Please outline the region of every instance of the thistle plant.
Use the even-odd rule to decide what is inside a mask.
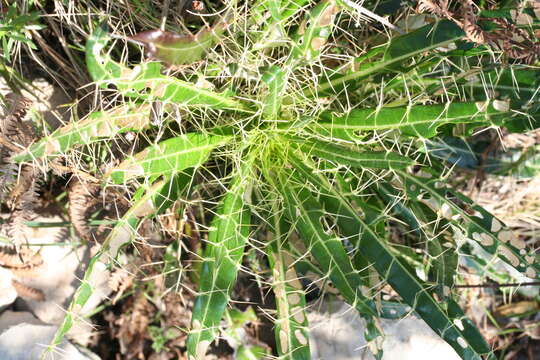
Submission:
[[[494,358],[490,348],[457,303],[455,286],[459,256],[466,256],[488,277],[491,264],[502,260],[531,279],[539,278],[540,266],[535,253],[503,223],[451,186],[452,167],[431,153],[430,142],[440,135],[468,135],[487,128],[503,128],[513,132],[524,132],[540,125],[539,73],[536,67],[498,60],[499,53],[488,44],[472,44],[463,29],[450,20],[434,21],[407,32],[367,33],[354,25],[371,12],[361,12],[348,1],[266,0],[242,5],[230,1],[214,24],[206,24],[194,36],[174,36],[164,31],[136,35],[129,39],[150,48],[151,59],[135,63],[113,60],[121,51],[110,41],[125,37],[110,33],[103,24],[95,27],[86,44],[86,65],[95,85],[110,95],[105,108],[56,130],[13,157],[15,162],[47,164],[60,156],[68,158],[88,146],[103,147],[106,140],[137,133],[138,142],[114,165],[90,167],[104,188],[119,187],[131,193],[131,206],[113,226],[89,266],[52,346],[66,334],[92,290],[87,279],[98,259],[113,261],[121,250],[137,237],[138,226],[144,218],[156,218],[176,203],[181,204],[178,216],[195,204],[213,217],[203,231],[197,278],[198,288],[187,344],[189,358],[203,360],[210,344],[217,338],[238,272],[249,271],[242,263],[246,252],[252,248],[264,257],[269,272],[262,277],[272,286],[277,306],[273,317],[279,359],[310,359],[305,289],[300,280],[309,272],[317,274],[320,283],[331,283],[342,297],[367,321],[365,337],[373,354],[380,359],[384,335],[378,322],[384,317],[398,316],[387,310],[402,304],[406,314],[415,312],[464,359]],[[515,8],[492,10],[485,16],[515,23]],[[390,301],[380,301],[381,284],[387,284],[400,296]],[[391,229],[398,229],[406,240],[404,245],[391,241]],[[489,32],[500,23],[487,21],[479,25]],[[525,31],[537,29],[540,19],[533,18]],[[473,249],[483,248],[483,257]]]

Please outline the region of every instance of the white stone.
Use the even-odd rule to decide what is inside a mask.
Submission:
[[[310,344],[312,355],[312,359],[317,360],[329,359],[336,360],[374,360],[373,356],[369,351],[363,335],[365,328],[365,321],[358,316],[357,312],[345,303],[337,300],[311,306],[308,315],[310,330]],[[441,360],[459,360],[460,358],[454,350],[420,319],[411,315],[403,319],[397,320],[381,319],[381,326],[385,336],[383,344],[383,360],[430,360],[434,359]]]
[[[83,354],[72,344],[66,340],[62,341],[53,352],[41,357],[46,345],[50,344],[57,330],[57,326],[45,325],[41,325],[21,323],[10,327],[0,334],[0,359],[5,360],[35,360],[39,359],[50,360],[99,360],[98,357],[92,354]]]

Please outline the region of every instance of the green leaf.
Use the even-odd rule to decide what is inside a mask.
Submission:
[[[310,167],[305,165],[306,159],[296,159],[291,157],[290,159],[301,177],[311,182],[316,189],[327,213],[335,214],[338,227],[345,237],[355,244],[376,270],[392,287],[419,315],[432,329],[454,348],[457,353],[465,360],[481,360],[483,354],[488,354],[490,350],[475,326],[451,300],[440,303],[432,296],[433,290],[426,286],[402,260],[395,255],[386,241],[378,236],[366,222],[363,215],[341,193],[336,191],[320,173],[315,174]],[[359,198],[354,198],[355,202],[360,203]],[[451,312],[446,310],[451,308]]]
[[[361,292],[362,280],[353,268],[351,261],[340,239],[327,233],[322,224],[328,215],[306,187],[306,184],[293,173],[289,173],[287,178],[284,171],[279,175],[279,189],[284,198],[287,211],[287,217],[297,230],[309,251],[320,265],[324,273],[328,275],[338,290],[348,303],[354,306],[363,314],[376,315],[373,303],[364,297]]]
[[[249,187],[248,173],[249,167],[245,165],[234,177],[227,193],[221,203],[219,209],[212,222],[206,247],[204,252],[199,291],[194,306],[192,316],[192,328],[188,336],[187,345],[189,356],[198,359],[205,359],[206,350],[216,336],[222,316],[229,301],[229,294],[236,280],[237,273],[241,265],[245,245],[248,239],[249,231],[250,212],[244,202],[244,197]]]
[[[482,76],[472,76],[467,83],[467,87],[470,87],[475,99],[484,100],[488,99],[491,95],[486,92],[486,86],[492,91],[497,93],[497,99],[509,98],[514,103],[521,105],[530,102],[538,102],[538,92],[540,88],[540,70],[532,67],[525,67],[514,65],[508,65],[505,67],[501,66],[497,66],[496,70],[489,71],[484,70]]]
[[[326,212],[309,191],[303,179],[296,173],[292,172],[288,174],[288,178],[284,178],[283,174],[279,174],[280,190],[284,198],[289,220],[296,228],[309,251],[316,260],[325,276],[329,276],[334,285],[349,304],[357,309],[362,316],[366,318],[367,322],[366,338],[369,342],[369,348],[378,360],[382,356],[381,345],[382,333],[377,325],[377,312],[372,301],[367,299],[362,293],[363,282],[359,273],[354,267],[341,239],[331,235],[332,221],[330,213]],[[327,225],[328,229],[322,227],[323,222]]]
[[[377,191],[391,205],[397,216],[400,219],[413,230],[418,237],[418,242],[422,244],[427,248],[428,258],[426,267],[429,281],[437,284],[437,293],[440,299],[444,299],[450,296],[450,291],[454,284],[454,277],[456,273],[458,264],[458,254],[455,250],[456,245],[453,239],[454,235],[451,230],[450,223],[445,219],[440,218],[432,209],[420,202],[410,199],[405,204],[403,193],[399,192],[387,183],[381,183],[377,185]]]
[[[264,100],[263,112],[266,118],[270,120],[274,120],[277,119],[280,112],[283,93],[287,84],[285,72],[277,66],[273,65],[262,75],[262,81],[268,85],[268,93]]]
[[[326,113],[321,116],[323,120],[315,125],[315,129],[320,128],[331,133],[342,130],[353,132],[357,132],[377,130],[399,129],[406,135],[428,138],[437,135],[437,128],[444,124],[450,124],[480,122],[490,125],[490,119],[501,118],[509,115],[493,108],[493,104],[467,102],[465,103],[454,103],[431,105],[414,105],[410,107],[404,107],[373,109],[355,109],[344,115],[338,115]]]
[[[208,158],[212,150],[216,147],[224,144],[231,138],[223,136],[210,136],[198,133],[190,133],[169,139],[149,147],[133,156],[129,157],[118,166],[110,170],[104,177],[109,178],[115,183],[119,184],[136,177],[144,176],[149,177],[165,175],[169,175],[191,167],[196,167],[204,163]]]
[[[14,161],[19,162],[29,161],[46,157],[52,157],[66,152],[77,146],[90,144],[101,138],[111,138],[122,132],[131,131],[140,131],[150,124],[150,120],[151,104],[145,104],[139,105],[131,104],[125,104],[116,107],[110,110],[91,113],[86,119],[66,125],[56,130],[50,135],[43,138],[36,143],[31,145],[28,149],[18,154],[14,157]]]
[[[84,276],[74,294],[62,323],[56,332],[54,337],[43,353],[53,353],[58,351],[58,347],[79,316],[78,312],[82,309],[87,302],[93,292],[93,287],[91,283],[91,276],[97,263],[102,257],[104,253],[103,247],[100,251],[91,258],[85,271]]]
[[[279,209],[274,209],[273,223],[274,238],[271,243],[266,249],[271,268],[273,269],[272,284],[276,300],[277,318],[274,323],[275,327],[276,344],[279,356],[293,360],[310,360],[310,353],[308,340],[309,336],[305,331],[308,327],[308,322],[305,311],[306,305],[305,293],[295,270],[293,258],[288,247],[288,229]]]
[[[117,223],[103,243],[99,252],[90,259],[87,269],[85,271],[84,277],[77,289],[67,311],[62,324],[57,331],[54,338],[51,343],[47,348],[47,352],[55,351],[56,348],[77,320],[80,311],[85,305],[93,292],[93,288],[90,280],[95,269],[96,265],[99,261],[106,263],[115,258],[120,247],[133,239],[137,229],[137,225],[141,218],[148,215],[154,216],[163,212],[174,203],[179,196],[186,193],[191,185],[192,173],[188,171],[183,174],[179,174],[169,179],[156,182],[149,188],[141,188],[134,203]]]
[[[394,66],[403,62],[408,61],[414,56],[443,46],[464,36],[463,31],[452,22],[444,20],[439,22],[425,26],[412,32],[396,38],[392,39],[386,49],[384,56],[382,60],[363,67],[358,71],[337,76],[329,81],[319,85],[316,94],[321,95],[329,91],[336,92],[349,82],[362,80],[382,71],[391,71]],[[309,96],[315,95],[311,89],[307,89],[304,93]]]
[[[173,103],[196,107],[208,107],[214,109],[225,109],[241,111],[247,111],[245,106],[227,95],[200,88],[194,84],[161,74],[162,65],[157,62],[148,62],[140,64],[131,69],[113,61],[109,56],[102,53],[110,38],[103,26],[98,26],[88,39],[86,46],[86,62],[88,70],[92,78],[100,87],[105,88],[112,84],[125,96],[151,101],[159,100],[168,103]]]
[[[480,206],[474,204],[472,200],[460,193],[448,188],[444,182],[440,181],[440,177],[426,170],[422,170],[421,176],[416,176],[400,170],[395,171],[404,180],[403,187],[409,197],[421,201],[442,217],[450,221],[466,231],[469,238],[477,242],[481,247],[495,258],[502,258],[519,272],[531,278],[540,278],[540,264],[535,261],[536,257],[534,250],[526,249],[525,242],[519,238],[499,220]]]
[[[107,236],[103,244],[103,248],[110,248],[109,253],[114,259],[120,247],[130,242],[136,237],[139,223],[144,217],[154,217],[164,212],[181,196],[188,196],[192,185],[194,171],[193,167],[163,180],[158,181],[149,186],[145,183],[135,192],[133,203],[129,209],[116,223]]]
[[[293,39],[293,46],[291,52],[291,59],[303,59],[312,60],[316,58],[321,54],[321,50],[326,43],[328,38],[332,32],[334,24],[335,16],[339,10],[335,0],[323,0],[309,12],[304,22]]]
[[[296,142],[295,146],[299,148],[308,155],[315,156],[341,164],[364,168],[387,169],[402,169],[414,164],[414,161],[401,155],[391,152],[376,151],[366,152],[361,152],[350,146],[348,147],[331,144],[327,142],[315,139],[307,140],[300,138],[286,137]]]

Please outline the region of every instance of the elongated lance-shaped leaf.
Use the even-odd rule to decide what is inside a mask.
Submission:
[[[317,190],[320,199],[328,213],[336,214],[337,224],[340,230],[352,243],[357,243],[359,249],[377,271],[392,287],[419,315],[432,329],[454,348],[457,353],[465,360],[481,360],[483,355],[489,354],[489,348],[474,325],[451,299],[440,303],[432,295],[433,290],[424,284],[415,274],[414,270],[407,266],[394,254],[386,240],[379,237],[365,221],[363,215],[340,193],[334,190],[323,175],[313,173],[313,169],[303,163],[308,159],[298,159],[290,156],[289,160],[302,177],[313,184]],[[358,198],[353,199],[358,202]]]
[[[93,291],[92,286],[89,282],[97,262],[110,259],[116,255],[116,251],[111,252],[111,246],[116,234],[118,235],[118,229],[124,233],[126,228],[117,224],[103,244],[100,251],[91,259],[85,273],[84,277],[75,294],[62,325],[56,334],[52,345],[58,344],[73,325],[76,315],[75,310],[83,308]],[[156,183],[147,191],[135,203],[118,223],[124,223],[122,220],[136,219],[138,217],[148,213],[149,202],[152,206],[158,205],[157,209],[154,206],[151,212],[161,212],[166,205],[162,198],[166,196],[169,202],[174,201],[172,197],[176,196],[173,192],[174,187],[172,182],[163,180]],[[166,195],[164,190],[171,188]],[[124,237],[125,233],[120,235]]]
[[[376,185],[376,190],[388,203],[392,204],[392,208],[396,215],[400,219],[411,228],[421,241],[426,243],[426,247],[429,257],[429,265],[427,273],[430,281],[436,283],[438,296],[443,299],[451,295],[450,291],[454,284],[454,278],[458,263],[458,254],[455,250],[455,243],[453,239],[454,235],[450,228],[450,223],[424,204],[411,199],[404,200],[405,195],[387,183],[381,183]]]
[[[335,16],[339,10],[335,0],[322,0],[319,4],[312,9],[308,14],[293,40],[293,46],[291,52],[291,59],[304,59],[311,60],[318,57],[333,29]]]
[[[145,62],[131,69],[112,60],[109,56],[102,53],[110,38],[103,26],[98,26],[88,39],[86,46],[86,62],[88,70],[93,80],[101,87],[105,88],[110,84],[114,85],[123,95],[143,100],[160,100],[164,102],[180,104],[196,107],[206,107],[214,109],[227,109],[241,111],[246,111],[246,107],[228,95],[200,88],[194,84],[161,74],[162,65],[158,62]]]
[[[151,104],[145,104],[137,105],[133,104],[125,104],[116,107],[110,110],[95,112],[91,113],[87,118],[64,126],[58,129],[48,136],[33,144],[28,149],[13,157],[14,161],[19,162],[29,161],[46,157],[52,157],[66,152],[77,146],[86,145],[102,138],[111,138],[122,132],[131,131],[140,131],[149,125],[150,121]]]
[[[171,178],[162,180],[155,183],[148,189],[142,188],[139,192],[134,203],[131,207],[115,226],[102,245],[100,251],[90,259],[89,263],[84,275],[83,279],[74,294],[61,326],[58,329],[53,340],[46,350],[49,352],[54,351],[55,347],[60,344],[62,340],[77,320],[79,313],[84,307],[93,292],[93,286],[90,280],[96,267],[99,262],[106,263],[115,258],[119,247],[125,243],[133,239],[138,223],[142,217],[150,214],[157,215],[165,211],[180,196],[186,193],[190,186],[192,177],[190,172],[177,175]]]
[[[404,180],[403,186],[409,197],[425,203],[443,217],[460,227],[465,229],[469,238],[477,241],[480,246],[489,253],[503,259],[520,272],[531,278],[540,278],[540,264],[536,260],[536,255],[533,250],[527,250],[524,241],[518,238],[513,231],[509,229],[499,220],[483,208],[474,204],[471,199],[447,187],[445,183],[439,180],[440,176],[435,176],[427,168],[416,176],[400,169],[395,172]]]
[[[56,332],[54,337],[42,354],[42,358],[45,358],[46,354],[54,353],[58,351],[57,348],[79,317],[79,313],[87,303],[94,290],[94,286],[91,282],[91,277],[95,267],[98,266],[98,262],[104,254],[103,248],[91,258],[82,280],[75,292],[61,324]]]
[[[279,174],[279,189],[285,201],[288,219],[298,231],[307,248],[319,264],[322,270],[327,274],[346,301],[355,307],[359,312],[375,316],[376,312],[373,302],[365,298],[361,292],[362,281],[359,275],[353,267],[350,259],[340,239],[327,233],[322,224],[328,214],[324,210],[306,187],[306,183],[299,179],[291,172],[284,171]]]
[[[409,60],[414,56],[443,46],[464,36],[463,31],[452,22],[444,20],[433,24],[427,25],[410,33],[398,37],[391,40],[385,52],[383,59],[377,62],[361,66],[360,70],[346,74],[335,76],[330,81],[320,84],[315,94],[312,89],[307,89],[303,92],[308,96],[323,95],[330,91],[337,91],[343,88],[343,86],[352,81],[359,81],[382,71],[392,71],[392,67]]]
[[[286,137],[294,142],[292,143],[304,152],[313,156],[317,156],[324,159],[336,162],[340,164],[364,168],[387,169],[403,169],[414,164],[414,161],[404,156],[391,152],[379,151],[361,152],[351,146],[341,146],[329,143],[321,140],[315,139],[306,140],[298,137]]]
[[[268,85],[269,91],[269,96],[263,101],[264,105],[263,112],[268,119],[276,119],[283,100],[283,94],[287,87],[287,83],[290,72],[300,65],[304,59],[311,60],[318,57],[332,31],[334,24],[335,15],[339,10],[335,0],[323,0],[309,12],[297,33],[292,40],[293,44],[290,56],[282,69],[276,66],[272,66],[263,76],[263,81]],[[292,13],[287,10],[281,13],[278,1],[267,1],[266,5],[269,9],[272,16],[273,22],[272,26],[266,30],[266,35],[275,36],[276,31],[282,35],[286,33],[282,22],[295,11],[300,2],[292,1],[287,3],[287,5],[293,5]],[[272,43],[271,39],[263,39],[265,44],[268,42]]]
[[[103,246],[110,247],[109,254],[114,258],[117,253],[119,248],[125,244],[130,242],[136,237],[139,223],[143,218],[151,216],[153,217],[165,212],[180,196],[188,197],[192,187],[194,168],[191,168],[154,183],[149,187],[145,184],[138,189],[134,196],[133,203],[127,212],[119,219],[106,238]]]
[[[465,103],[453,103],[433,105],[414,105],[410,107],[404,107],[373,109],[355,109],[344,115],[337,115],[329,113],[322,114],[322,121],[314,125],[314,129],[321,128],[329,132],[344,131],[350,132],[379,130],[398,129],[407,135],[429,138],[436,135],[438,127],[445,124],[451,124],[481,122],[485,123],[491,119],[502,118],[510,114],[496,110],[492,104],[484,103],[467,102]]]
[[[241,265],[245,245],[248,239],[250,219],[250,212],[244,200],[250,185],[249,181],[250,162],[246,162],[240,169],[233,179],[227,193],[220,204],[219,209],[212,222],[207,244],[203,256],[204,256],[200,278],[199,292],[194,305],[192,316],[192,328],[188,336],[187,347],[190,359],[205,359],[206,350],[216,336],[223,313],[229,301],[229,294],[236,280],[237,273]]]
[[[377,313],[372,300],[368,300],[362,293],[363,283],[359,272],[354,268],[345,248],[340,239],[327,234],[321,223],[327,214],[306,187],[302,179],[292,172],[289,179],[280,178],[281,183],[289,186],[282,190],[291,222],[296,222],[296,227],[309,250],[319,264],[324,274],[328,274],[334,285],[347,302],[357,309],[362,316],[366,318],[367,326],[365,336],[370,349],[378,360],[382,357],[381,347],[383,335],[377,320]]]
[[[262,80],[268,87],[268,93],[264,100],[263,113],[265,117],[270,120],[274,120],[277,119],[280,111],[283,93],[285,90],[287,83],[287,75],[280,67],[273,65],[262,75]]]
[[[168,139],[155,145],[149,147],[133,156],[129,157],[116,167],[108,171],[105,177],[110,177],[112,181],[118,184],[133,178],[144,176],[149,177],[165,175],[169,175],[191,167],[196,167],[205,162],[214,148],[224,144],[231,138],[224,136],[216,136],[205,135],[201,133],[189,133],[174,138]]]
[[[274,209],[273,224],[273,238],[271,244],[265,248],[272,269],[273,281],[272,286],[276,298],[277,318],[275,322],[275,331],[278,354],[282,359],[299,360],[310,360],[310,353],[307,332],[308,322],[305,311],[306,303],[305,294],[294,267],[293,260],[289,250],[287,241],[289,234],[288,228],[279,209]]]

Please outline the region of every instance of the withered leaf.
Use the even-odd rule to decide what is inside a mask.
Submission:
[[[151,30],[135,34],[130,39],[145,46],[148,56],[171,65],[177,65],[190,64],[203,58],[208,50],[216,44],[227,25],[222,22],[211,28],[204,28],[195,35],[190,34],[182,35],[170,32],[159,30]]]

